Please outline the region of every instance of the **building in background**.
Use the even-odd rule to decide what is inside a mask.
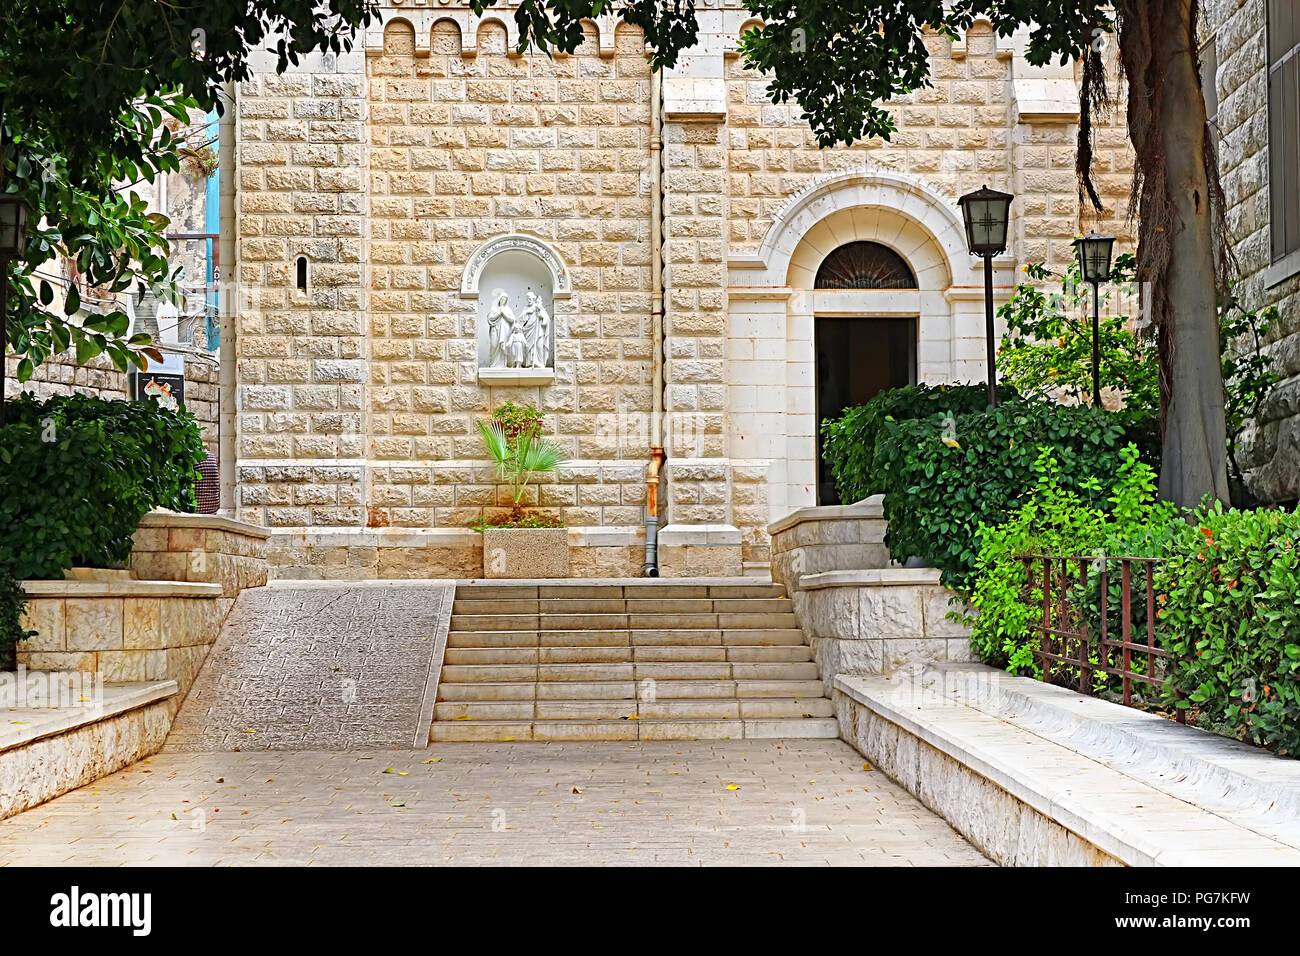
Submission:
[[[834,495],[818,471],[817,421],[894,383],[985,381],[981,263],[966,252],[956,197],[983,184],[1015,193],[1010,247],[996,263],[998,301],[1008,297],[1025,263],[1045,260],[1061,270],[1074,255],[1070,240],[1093,225],[1126,237],[1131,162],[1122,115],[1098,131],[1097,167],[1109,218],[1097,222],[1081,208],[1074,170],[1078,107],[1075,67],[1028,65],[1023,34],[1000,39],[981,21],[959,42],[930,37],[934,85],[898,100],[894,140],[819,150],[796,104],[770,104],[764,77],[744,68],[736,47],[749,15],[735,4],[701,4],[699,44],[659,77],[652,77],[638,30],[611,20],[587,24],[585,42],[572,56],[518,55],[512,13],[408,0],[384,4],[384,16],[352,54],[313,56],[282,76],[267,54],[237,91],[236,165],[230,183],[236,215],[237,384],[235,513],[275,529],[272,554],[282,574],[335,577],[477,575],[482,565],[468,522],[500,504],[473,422],[506,400],[536,405],[575,460],[537,493],[573,529],[585,574],[640,574],[648,460],[656,440],[656,393],[662,396],[665,463],[660,544],[665,573],[766,573],[769,521]],[[526,345],[541,311],[547,314],[546,362],[494,351],[493,328],[522,325]],[[663,366],[657,373],[655,332],[661,325]]]
[[[1241,271],[1236,293],[1247,308],[1279,307],[1279,320],[1263,346],[1282,378],[1243,437],[1242,467],[1249,489],[1263,502],[1293,503],[1300,498],[1300,12],[1292,0],[1204,0],[1204,41],[1201,52],[1207,110],[1217,144],[1226,202],[1230,241]]]

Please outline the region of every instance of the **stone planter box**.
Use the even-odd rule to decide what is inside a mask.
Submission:
[[[485,578],[567,578],[569,574],[569,557],[568,528],[516,529],[488,528],[483,531],[483,574]]]

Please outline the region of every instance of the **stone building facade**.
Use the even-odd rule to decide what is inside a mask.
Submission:
[[[746,10],[717,0],[699,3],[700,41],[674,68],[652,75],[638,30],[610,19],[587,25],[585,43],[572,55],[517,55],[514,19],[506,8],[478,16],[454,3],[394,0],[352,54],[312,57],[280,76],[268,58],[236,94],[235,163],[225,183],[235,213],[235,367],[233,508],[237,517],[271,527],[273,574],[316,577],[473,576],[482,569],[479,540],[466,523],[504,506],[474,423],[507,399],[536,406],[573,459],[529,500],[558,513],[569,527],[576,574],[641,574],[649,457],[661,434],[667,457],[659,487],[662,573],[767,573],[769,522],[817,501],[816,423],[826,397],[817,355],[823,328],[858,342],[853,361],[883,362],[882,319],[904,331],[884,373],[908,381],[984,381],[983,282],[980,262],[967,254],[956,197],[983,184],[1015,193],[1010,248],[995,264],[996,299],[1004,302],[1028,261],[1066,265],[1074,236],[1092,226],[1113,231],[1131,248],[1126,219],[1131,162],[1121,116],[1098,132],[1098,167],[1109,219],[1088,219],[1073,174],[1078,107],[1074,67],[1030,67],[1023,37],[997,38],[980,22],[959,42],[929,37],[934,84],[894,103],[899,129],[891,141],[820,150],[795,105],[768,102],[764,77],[744,68],[735,44],[750,22]],[[513,280],[544,292],[555,339],[552,368],[486,368],[485,324],[497,292]],[[852,245],[866,268],[892,258],[911,280],[883,287],[823,280],[827,257]]]
[[[1227,204],[1229,237],[1241,274],[1235,291],[1246,308],[1279,307],[1279,319],[1263,346],[1282,378],[1243,437],[1242,469],[1250,491],[1262,501],[1292,503],[1300,498],[1300,234],[1300,152],[1298,148],[1300,90],[1300,16],[1291,0],[1204,0],[1202,61],[1208,111],[1218,144],[1220,168]]]

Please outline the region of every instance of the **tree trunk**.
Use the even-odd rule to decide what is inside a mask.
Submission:
[[[1137,156],[1140,189],[1138,270],[1158,333],[1163,432],[1160,496],[1183,506],[1196,506],[1206,495],[1228,503],[1224,398],[1216,300],[1216,265],[1214,235],[1217,171],[1207,133],[1205,105],[1197,69],[1196,0],[1122,0],[1120,47],[1129,84],[1129,128]]]

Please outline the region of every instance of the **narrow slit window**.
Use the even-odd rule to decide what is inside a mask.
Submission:
[[[306,291],[308,282],[308,259],[304,256],[299,256],[296,261],[296,289]]]

